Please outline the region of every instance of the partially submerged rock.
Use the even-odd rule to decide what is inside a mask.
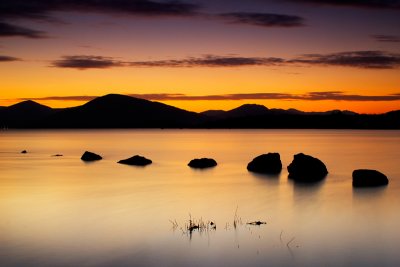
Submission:
[[[387,185],[389,181],[388,180],[387,176],[380,172],[376,170],[362,169],[356,169],[358,170],[354,170],[352,174],[353,180],[352,185],[353,183],[353,187],[371,187],[382,186]]]
[[[19,153],[23,154],[26,154],[27,152],[27,150],[24,150]]]
[[[294,155],[294,158],[291,164],[287,167],[289,174],[289,178],[299,182],[314,182],[319,181],[325,178],[328,173],[327,169],[324,163],[320,160],[311,156],[303,154],[304,153],[301,153]]]
[[[151,160],[141,156],[137,155],[134,156],[130,158],[118,161],[118,163],[122,164],[138,166],[145,166],[151,164],[152,162]]]
[[[60,154],[56,154],[52,155],[52,157],[62,157],[64,155]]]
[[[268,224],[266,222],[262,221],[256,221],[247,223],[249,225],[257,225]]]
[[[201,168],[199,169],[214,167],[218,164],[217,163],[214,159],[208,158],[202,158],[200,159],[194,159],[189,162],[188,166],[189,166],[192,168]]]
[[[247,169],[250,171],[259,173],[270,174],[277,174],[281,172],[282,168],[282,164],[280,158],[280,154],[278,153],[270,153],[266,154],[263,154],[254,158],[249,164],[248,162]]]
[[[94,161],[101,160],[102,158],[101,156],[92,152],[86,151],[85,152],[81,157],[81,160],[86,161]]]

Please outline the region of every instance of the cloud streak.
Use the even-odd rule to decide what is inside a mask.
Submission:
[[[164,2],[148,0],[71,0],[67,1],[57,0],[2,0],[0,3],[0,17],[5,18],[22,18],[46,20],[51,19],[51,12],[60,11],[67,11],[90,12],[104,13],[121,14],[145,16],[186,16],[196,14],[199,6],[194,4],[186,3],[179,1],[164,1]]]
[[[98,56],[84,55],[77,55],[75,56],[64,56],[60,59],[52,62],[52,66],[62,68],[71,68],[83,70],[88,69],[101,69],[115,67],[124,65],[123,63],[115,60],[109,57]]]
[[[290,63],[294,63],[310,65],[339,66],[359,68],[372,69],[392,69],[400,67],[400,54],[395,54],[382,51],[351,51],[349,52],[345,52],[326,54],[306,54],[299,58],[287,61]]]
[[[280,58],[268,57],[248,57],[230,56],[226,56],[206,55],[202,57],[191,57],[186,59],[176,60],[170,60],[148,61],[139,61],[127,63],[127,65],[131,66],[144,67],[231,67],[254,66],[269,66],[278,65],[284,62],[284,60]]]
[[[0,62],[9,62],[16,61],[20,61],[20,59],[15,57],[8,56],[2,55],[0,55]]]
[[[304,26],[304,18],[298,16],[290,15],[279,14],[265,13],[258,13],[236,12],[231,13],[223,13],[217,16],[230,23],[241,24],[246,24],[265,27],[295,27]]]
[[[400,9],[400,1],[398,0],[287,0],[291,2],[306,3],[320,5],[340,6],[349,7],[363,8],[376,9]]]
[[[18,37],[16,36],[34,39],[46,38],[46,36],[44,32],[31,29],[19,26],[14,25],[0,21],[0,37]]]
[[[173,68],[210,67],[214,68],[223,67],[238,67],[261,66],[295,66],[299,65],[322,66],[332,66],[349,67],[365,69],[394,69],[400,67],[400,54],[389,53],[382,51],[352,51],[326,54],[308,54],[292,59],[286,59],[275,57],[253,57],[231,56],[206,55],[199,57],[191,57],[183,59],[160,60],[140,61],[123,61],[108,57],[88,55],[80,55],[64,56],[60,59],[53,61],[50,66],[62,68],[72,68],[84,70],[87,69],[122,67],[168,67]]]
[[[52,66],[56,67],[65,68],[85,69],[96,68],[128,67],[231,67],[254,66],[271,66],[280,64],[284,62],[284,60],[280,58],[247,57],[229,56],[222,56],[206,55],[202,57],[192,57],[184,59],[170,60],[140,61],[129,61],[131,62],[116,60],[110,57],[95,56],[89,55],[79,55],[75,56],[64,56],[60,59],[52,62]]]
[[[46,37],[44,32],[31,29],[10,24],[10,21],[21,19],[30,19],[48,21],[46,22],[58,21],[53,16],[53,12],[71,12],[100,13],[137,16],[157,17],[164,16],[174,17],[191,16],[198,15],[197,11],[201,7],[195,4],[186,3],[179,1],[162,1],[164,2],[149,0],[71,0],[66,1],[58,0],[0,0],[0,37],[13,37],[17,36],[37,39]]]
[[[232,100],[282,100],[291,101],[295,100],[318,101],[325,101],[329,100],[334,101],[359,101],[363,102],[368,101],[400,101],[400,93],[387,95],[371,95],[349,94],[342,91],[327,91],[325,92],[310,92],[303,94],[273,93],[253,93],[233,94],[211,95],[206,95],[196,96],[177,93],[175,94],[166,94],[162,93],[158,94],[128,94],[129,96],[139,98],[150,100],[159,101],[209,101]],[[29,98],[29,100],[50,101],[48,100],[65,101],[89,101],[97,97],[95,96],[88,96],[53,96],[38,98]],[[28,98],[21,98],[18,100],[28,100]]]
[[[400,43],[400,36],[386,35],[372,35],[371,37],[377,41],[380,42],[396,43]]]

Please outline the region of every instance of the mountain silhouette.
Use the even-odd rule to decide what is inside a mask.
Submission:
[[[113,94],[109,94],[92,100],[81,106],[61,110],[53,114],[43,122],[45,127],[78,128],[161,128],[190,127],[196,124],[199,124],[202,116],[196,113],[187,111],[161,103],[146,100],[123,95]]]
[[[15,127],[31,127],[37,124],[38,122],[47,117],[55,111],[48,106],[42,105],[31,100],[27,100],[10,106],[8,107],[4,107],[0,109],[0,126],[6,126],[11,125]]]
[[[354,112],[335,110],[323,112],[305,112],[293,109],[269,109],[265,106],[253,104],[246,104],[228,111],[218,110],[212,110],[199,113],[191,112],[161,103],[117,94],[109,94],[92,100],[83,105],[77,107],[54,109],[29,100],[7,107],[0,107],[0,127],[5,128],[304,128],[327,129],[400,129],[400,110],[390,112],[382,114],[359,114]]]

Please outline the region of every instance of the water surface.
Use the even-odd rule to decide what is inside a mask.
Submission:
[[[0,266],[272,266],[399,266],[400,226],[400,131],[304,130],[42,130],[38,131],[0,131]],[[327,163],[329,174],[325,181],[312,185],[297,184],[287,178],[286,166],[291,162],[293,155],[300,152],[312,155]],[[268,152],[279,152],[284,166],[282,173],[276,176],[255,175],[246,170],[247,163],[256,156]],[[358,168],[378,169],[390,177],[389,187],[354,190],[351,185],[351,172]],[[189,234],[183,229],[190,216],[194,219],[211,220],[217,224],[217,229]],[[190,169],[186,164],[195,157],[213,157],[219,162],[216,168],[200,171]],[[137,154],[153,159],[153,164],[143,168],[121,165],[115,162]],[[83,163],[79,158],[86,149],[104,156],[101,162]],[[245,223],[256,220],[267,221],[266,225],[250,226]],[[235,228],[233,222],[236,209],[242,223]],[[179,222],[175,230],[170,220]],[[55,154],[63,154],[63,157],[51,157]],[[26,148],[27,154],[19,153]]]

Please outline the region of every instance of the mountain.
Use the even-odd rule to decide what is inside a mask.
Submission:
[[[45,127],[58,128],[162,128],[191,127],[201,122],[202,116],[196,113],[187,111],[161,103],[146,100],[123,95],[109,94],[92,100],[81,106],[59,110],[46,119],[43,124]]]
[[[29,127],[33,126],[46,117],[53,113],[53,109],[49,107],[35,102],[30,100],[27,100],[8,107],[0,108],[0,126]]]
[[[245,105],[224,113],[217,114],[209,119],[202,127],[207,128],[236,128],[240,129],[245,128],[259,128],[270,129],[274,128],[291,129],[400,129],[400,111],[393,111],[388,113],[375,115],[365,114],[359,114],[354,112],[335,110],[323,112],[305,112],[292,109],[287,110],[279,109],[270,109]]]
[[[269,109],[263,105],[247,104],[228,111],[218,110],[212,110],[199,113],[191,112],[164,104],[123,95],[109,94],[92,100],[83,105],[75,107],[54,109],[37,103],[33,101],[26,101],[7,107],[0,108],[0,127],[11,128],[297,128],[340,129],[400,129],[400,110],[375,115],[365,114],[359,114],[349,111],[334,110],[325,112],[305,112],[293,109],[286,110],[282,109]]]
[[[211,118],[216,119],[220,119],[235,118],[244,117],[255,116],[264,115],[268,113],[269,109],[266,107],[262,105],[254,104],[245,104],[243,105],[228,111],[218,110],[211,110],[200,113]]]

